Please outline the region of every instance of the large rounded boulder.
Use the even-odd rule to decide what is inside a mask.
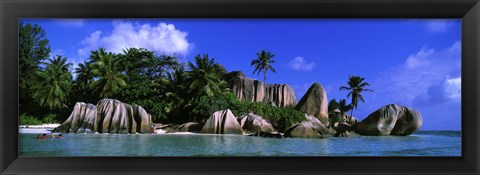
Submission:
[[[322,85],[316,82],[312,84],[312,85],[301,99],[296,106],[296,109],[309,115],[313,115],[314,116],[321,121],[323,125],[327,126],[329,125],[328,118],[328,100],[327,95]]]
[[[210,116],[210,117],[205,123],[201,130],[201,133],[224,134],[240,134],[244,133],[240,125],[233,114],[228,108],[227,110],[225,110],[217,111]]]
[[[248,114],[240,117],[238,119],[240,125],[246,133],[250,133],[269,132],[273,132],[275,131],[272,125],[268,120],[264,119],[260,116],[250,113]]]
[[[76,133],[88,133],[93,132],[117,134],[151,133],[152,131],[152,125],[151,116],[140,106],[127,104],[115,99],[103,99],[98,102],[96,106],[92,104],[86,104],[82,102],[78,102],[75,106],[70,116],[67,120],[54,130],[55,132]]]
[[[420,113],[416,110],[394,104],[390,104],[383,107],[372,113],[366,118],[356,125],[355,130],[358,133],[362,135],[371,135],[375,136],[386,135],[405,136],[411,134],[419,129],[422,125],[423,121]]]

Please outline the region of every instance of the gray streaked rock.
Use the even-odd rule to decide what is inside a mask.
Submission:
[[[225,79],[229,82],[230,88],[235,95],[241,100],[252,102],[266,102],[275,106],[283,107],[297,104],[297,100],[295,94],[293,90],[289,85],[285,84],[266,84],[266,88],[263,82],[258,80],[246,77],[240,72],[231,72],[227,74]]]
[[[240,125],[246,133],[250,133],[269,132],[273,132],[275,131],[271,123],[267,120],[262,118],[262,117],[252,113],[249,113],[249,114],[239,117],[238,120]]]
[[[92,132],[93,130],[93,126],[97,117],[96,111],[96,106],[92,104],[81,102],[77,102],[75,105],[73,110],[71,114],[65,122],[64,122],[56,128],[55,127],[54,132],[60,132],[67,133],[65,132],[77,133]]]
[[[216,112],[212,114],[208,120],[205,123],[201,130],[201,133],[225,134],[240,134],[244,133],[240,125],[233,114],[229,109],[225,110],[217,111]]]
[[[366,118],[356,125],[355,130],[358,133],[362,135],[375,135],[373,136],[387,135],[406,136],[418,130],[422,126],[423,122],[421,115],[419,112],[413,109],[401,106],[394,104],[390,104],[383,107],[372,113]]]
[[[267,84],[267,93],[266,91],[265,101],[275,104],[274,106],[284,107],[286,106],[295,105],[297,104],[297,100],[294,92],[292,88],[287,84]]]
[[[141,106],[133,105],[133,106],[114,99],[103,99],[98,102],[96,106],[92,104],[86,104],[82,102],[78,102],[75,106],[69,118],[65,122],[55,129],[56,132],[85,133],[97,132],[102,133],[120,134],[135,133],[148,133],[152,132],[151,126],[152,124],[151,117]]]

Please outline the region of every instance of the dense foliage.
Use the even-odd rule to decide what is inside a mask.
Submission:
[[[34,115],[37,115],[45,112],[33,98],[33,90],[30,88],[39,81],[37,76],[37,72],[40,68],[40,64],[44,61],[49,58],[50,52],[51,50],[49,45],[49,41],[46,37],[45,31],[38,25],[20,23],[19,26],[19,93],[20,111],[23,113],[30,113]]]
[[[332,99],[329,103],[328,108],[329,118],[329,122],[332,126],[335,122],[339,122],[346,121],[346,120],[348,116],[346,113],[351,110],[353,110],[353,106],[352,104],[348,104],[347,106],[347,103],[345,99],[343,99],[338,102],[337,103],[336,99]]]

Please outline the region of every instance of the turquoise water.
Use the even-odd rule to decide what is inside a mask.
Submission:
[[[461,133],[457,131],[420,131],[408,136],[384,136],[380,137],[366,136],[343,138],[310,139],[294,138],[285,138],[281,139],[271,138],[265,138],[237,135],[169,134],[162,134],[158,135],[150,134],[120,135],[114,134],[65,134],[63,139],[47,139],[43,140],[37,139],[35,134],[19,134],[19,156],[461,156]]]

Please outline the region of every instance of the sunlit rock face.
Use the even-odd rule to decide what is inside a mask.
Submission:
[[[225,79],[229,82],[230,88],[235,95],[241,100],[252,102],[266,102],[273,105],[282,107],[292,105],[297,105],[297,100],[295,94],[293,90],[289,85],[285,84],[269,84],[265,87],[264,83],[258,80],[246,77],[240,72],[232,72],[228,73]]]
[[[383,107],[372,113],[366,118],[356,125],[355,130],[358,133],[362,135],[375,135],[373,136],[387,135],[406,136],[418,130],[422,126],[423,122],[421,115],[418,111],[413,109],[401,106],[394,104],[390,104]]]
[[[287,84],[267,84],[267,89],[265,98],[266,102],[271,103],[277,106],[283,107],[292,105],[293,106],[297,104],[297,100],[294,92],[292,88]]]
[[[270,132],[274,132],[275,130],[272,125],[268,120],[264,119],[261,116],[251,113],[247,114],[240,117],[238,119],[240,125],[246,133],[251,133]]]
[[[217,111],[216,112],[212,114],[208,120],[205,123],[202,129],[201,128],[201,133],[222,134],[240,134],[244,133],[240,125],[233,114],[229,109],[225,110]]]
[[[265,94],[265,87],[261,81],[246,77],[240,76],[236,77],[233,77],[230,82],[230,88],[235,95],[241,100],[252,102],[262,102],[264,98]]]
[[[312,84],[312,85],[301,99],[296,106],[296,109],[309,115],[313,115],[314,116],[321,121],[323,125],[327,126],[329,125],[328,118],[328,98],[326,93],[322,85],[316,82]]]
[[[127,104],[115,99],[103,99],[98,102],[96,106],[92,104],[88,104],[81,102],[77,102],[69,118],[62,124],[54,130],[55,132],[74,133],[89,133],[93,132],[117,134],[138,133],[150,133],[152,124],[151,117],[141,106]]]

